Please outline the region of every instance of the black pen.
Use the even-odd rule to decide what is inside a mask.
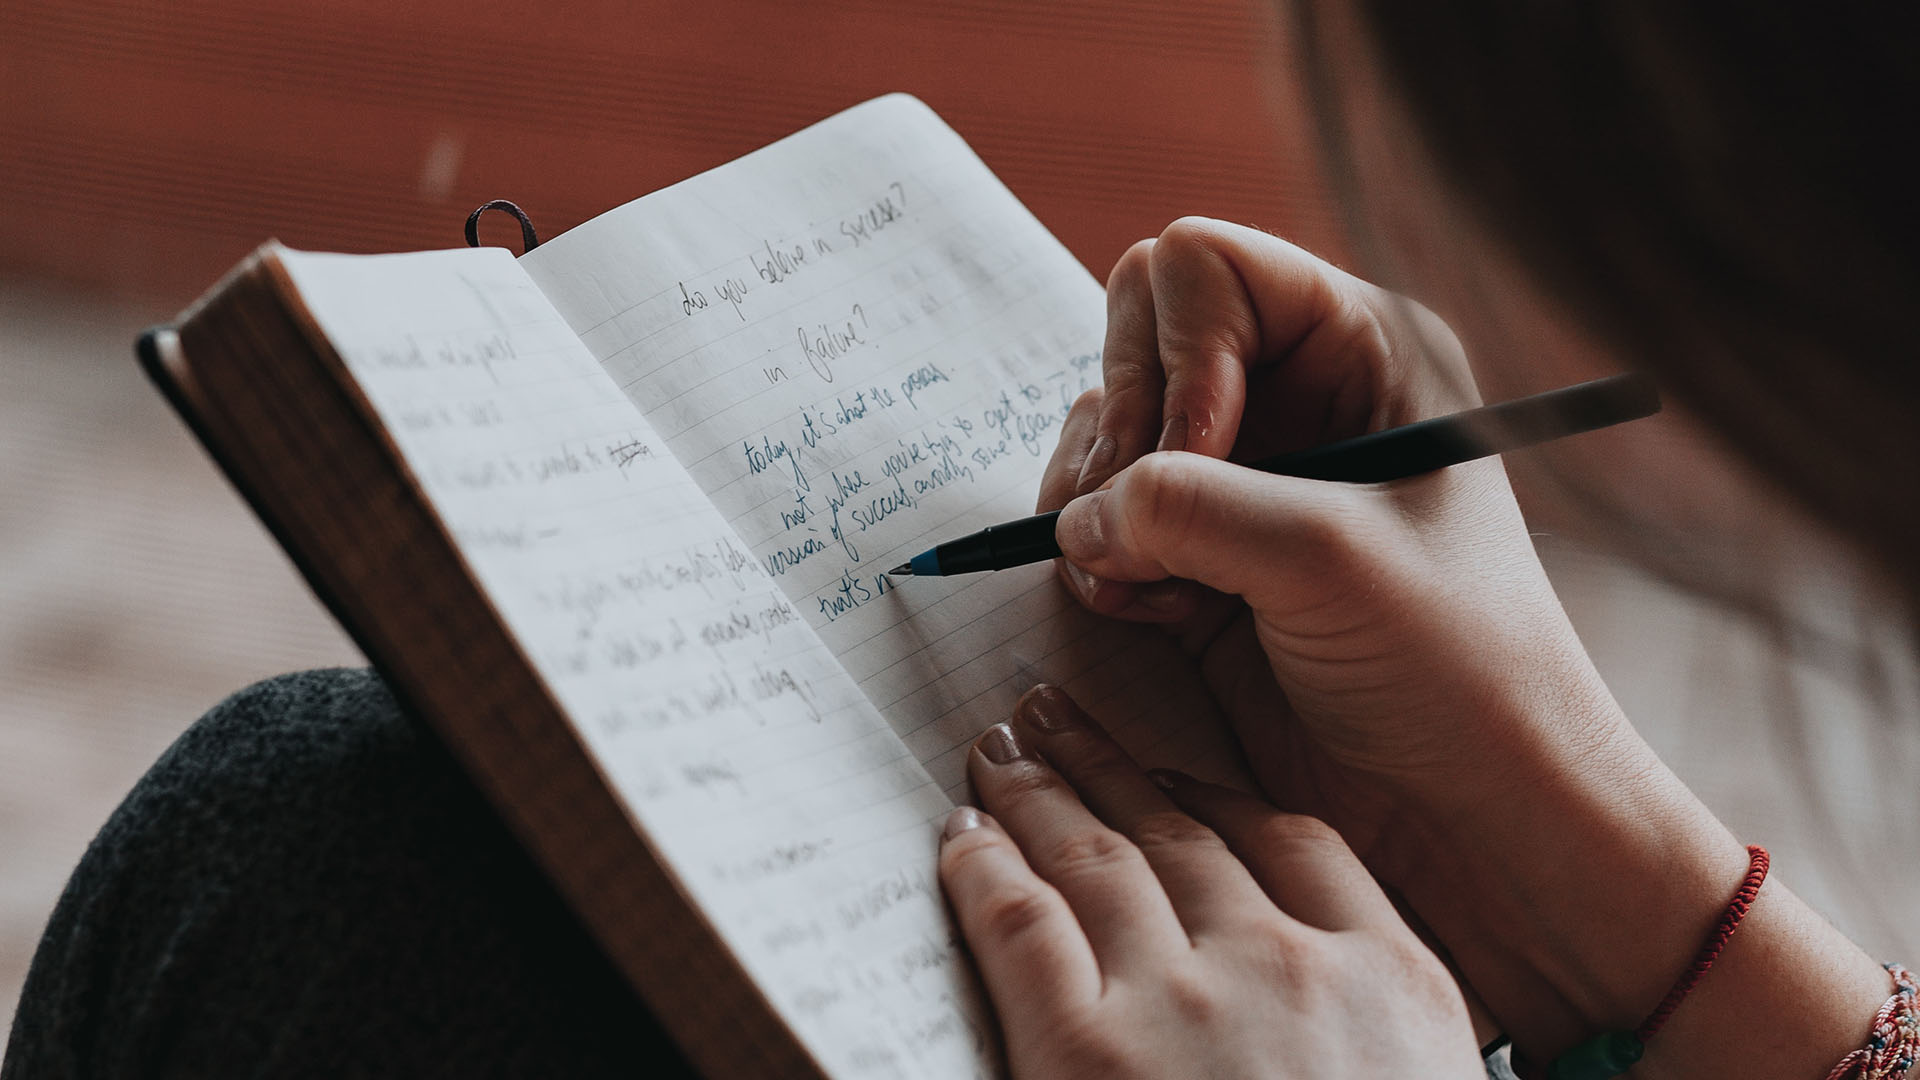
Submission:
[[[1253,462],[1246,467],[1259,471],[1308,479],[1354,483],[1381,483],[1430,472],[1449,466],[1652,415],[1661,407],[1650,378],[1625,373],[1494,405],[1472,409]],[[886,572],[897,576],[943,576],[1011,568],[1061,556],[1054,532],[1059,510],[994,526],[935,547]]]

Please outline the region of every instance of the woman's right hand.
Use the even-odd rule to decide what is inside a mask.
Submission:
[[[1490,459],[1387,485],[1336,484],[1263,474],[1233,464],[1477,405],[1461,348],[1442,322],[1413,303],[1367,284],[1270,235],[1223,223],[1189,218],[1129,250],[1111,273],[1103,388],[1077,401],[1042,487],[1041,509],[1065,506],[1059,527],[1064,576],[1077,597],[1100,613],[1170,624],[1198,654],[1271,796],[1288,808],[1313,813],[1337,825],[1359,852],[1381,854],[1385,827],[1412,803],[1434,806],[1484,797],[1522,774],[1527,737],[1560,745],[1614,730],[1618,713],[1583,652],[1539,564],[1500,464]]]
[[[1432,928],[1476,990],[1524,1047],[1556,1049],[1606,1026],[1631,1026],[1658,997],[1745,866],[1745,851],[1657,760],[1623,717],[1586,656],[1543,572],[1497,458],[1383,485],[1345,485],[1263,474],[1234,464],[1476,405],[1462,348],[1435,316],[1262,232],[1202,219],[1184,219],[1127,252],[1111,274],[1103,388],[1076,402],[1042,486],[1040,509],[1061,508],[1062,574],[1081,601],[1102,614],[1165,623],[1192,650],[1268,796],[1282,808],[1321,817]]]

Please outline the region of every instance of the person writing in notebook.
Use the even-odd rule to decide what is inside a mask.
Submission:
[[[1566,1080],[1610,1075],[1629,1044],[1637,1077],[1900,1077],[1912,1065],[1914,998],[1796,897],[1653,756],[1594,673],[1543,575],[1499,461],[1483,461],[1388,485],[1346,487],[1253,473],[1230,463],[1473,405],[1466,351],[1438,316],[1273,236],[1192,218],[1129,250],[1112,272],[1104,389],[1080,400],[1067,421],[1038,503],[1059,508],[1065,586],[1098,613],[1164,624],[1198,654],[1268,799],[1139,770],[1064,693],[1039,687],[970,754],[981,809],[955,810],[942,845],[942,879],[994,1002],[1016,1077],[1474,1077],[1482,1074],[1469,994],[1527,1060]],[[1875,115],[1905,115],[1916,98],[1907,29],[1745,12],[1737,23],[1696,7],[1367,4],[1302,7],[1300,55],[1369,270],[1437,303],[1474,343],[1479,375],[1543,388],[1593,372],[1516,372],[1568,325],[1654,373],[1734,448],[1857,545],[1909,602],[1920,596],[1920,391],[1907,324],[1920,288],[1905,176],[1875,162]],[[110,821],[76,873],[33,964],[1,1075],[620,1075],[685,1072],[667,1040],[444,751],[404,718],[375,676],[335,672],[286,677],[237,695],[180,740]],[[1488,296],[1533,314],[1520,328],[1479,318]]]
[[[1273,806],[1174,774],[1141,772],[1063,692],[1041,687],[973,749],[969,768],[984,811],[958,809],[946,827],[943,878],[1004,1024],[1016,1076],[1477,1076],[1480,1069],[1462,995],[1394,910],[1381,884],[1417,916],[1516,1047],[1516,1057],[1573,1078],[1613,1075],[1639,1054],[1634,1077],[1905,1077],[1916,1054],[1914,984],[1868,957],[1786,888],[1654,757],[1596,675],[1542,572],[1500,464],[1479,462],[1387,486],[1343,486],[1271,476],[1230,464],[1476,405],[1463,348],[1429,311],[1257,230],[1191,218],[1130,249],[1111,272],[1104,383],[1071,413],[1038,502],[1059,509],[1064,582],[1093,611],[1165,625],[1197,653]],[[1920,513],[1913,475],[1920,387],[1905,326],[1920,290],[1915,236],[1875,170],[1855,106],[1888,89],[1865,32],[1764,15],[1730,28],[1681,6],[1511,17],[1365,3],[1307,21],[1306,48],[1347,78],[1321,107],[1352,199],[1370,226],[1361,246],[1426,295],[1460,296],[1445,279],[1478,258],[1527,276],[1546,304],[1645,367],[1914,597],[1920,596]],[[1478,237],[1450,236],[1442,224],[1464,213]],[[1539,346],[1508,340],[1497,351],[1523,356]]]

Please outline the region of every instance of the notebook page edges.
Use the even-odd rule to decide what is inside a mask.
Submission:
[[[950,805],[666,446],[505,250],[485,249],[368,257],[283,252],[282,265],[384,425],[475,576],[632,816],[801,1041],[832,1076],[977,1076],[993,1072],[992,1033],[940,902],[932,868],[938,821]]]
[[[947,125],[916,99],[899,93],[862,104],[759,151],[614,210],[544,244],[519,260],[737,530],[754,554],[946,791],[963,797],[966,746],[984,727],[1007,718],[1018,695],[1038,680],[1065,686],[1141,760],[1236,781],[1238,760],[1191,663],[1159,632],[1091,617],[1071,601],[1045,565],[965,578],[890,580],[883,571],[936,543],[1032,512],[1041,474],[1074,398],[1101,381],[1104,291]]]

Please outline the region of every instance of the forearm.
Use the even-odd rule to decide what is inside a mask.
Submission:
[[[1511,785],[1508,799],[1447,806],[1422,828],[1421,851],[1396,869],[1408,899],[1452,953],[1459,967],[1524,1052],[1544,1059],[1600,1031],[1635,1029],[1696,954],[1748,868],[1747,850],[1661,763],[1616,713],[1592,719],[1603,728],[1575,755],[1561,742],[1521,748],[1516,774],[1536,779]],[[1890,990],[1879,966],[1776,881],[1769,880],[1722,956],[1649,1047],[1635,1077],[1819,1077],[1846,1052],[1863,1044],[1870,1018]]]

